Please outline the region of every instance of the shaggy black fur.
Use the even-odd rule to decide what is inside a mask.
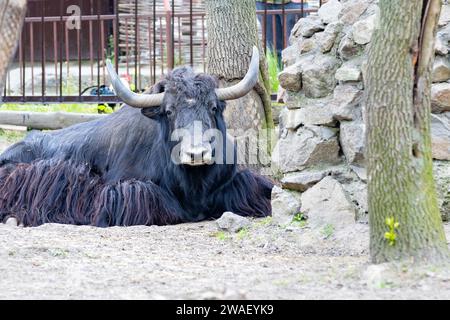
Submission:
[[[217,100],[214,91],[216,84],[212,77],[205,75],[195,75],[189,68],[177,68],[164,81],[155,86],[154,92],[166,91],[166,96],[161,107],[140,110],[125,106],[119,111],[102,119],[51,132],[32,132],[22,141],[12,146],[0,156],[0,222],[13,215],[26,226],[36,226],[45,223],[57,223],[100,226],[163,225],[217,218],[225,211],[232,211],[239,215],[261,217],[271,214],[270,196],[273,185],[271,181],[248,170],[239,168],[236,164],[217,164],[194,167],[174,164],[169,157],[174,143],[169,141],[172,130],[186,125],[195,120],[200,120],[208,128],[217,128],[226,136],[225,123],[222,114],[226,103]],[[185,100],[195,97],[197,104],[187,108]],[[170,107],[173,111],[171,116],[166,112]]]

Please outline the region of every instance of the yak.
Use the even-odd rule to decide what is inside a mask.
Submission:
[[[219,218],[227,210],[242,216],[264,217],[271,214],[271,191],[273,184],[271,180],[237,163],[235,155],[232,161],[219,162],[214,160],[221,153],[222,159],[230,149],[224,143],[203,134],[212,128],[227,137],[226,125],[223,115],[227,100],[239,98],[248,93],[256,85],[259,69],[259,52],[253,47],[253,54],[247,74],[238,84],[225,88],[218,88],[216,78],[206,74],[195,74],[190,67],[177,67],[147,93],[139,94],[133,92],[124,85],[109,62],[107,68],[116,94],[125,103],[120,110],[103,118],[50,132],[31,131],[24,140],[9,147],[0,157],[0,222],[12,218],[25,226],[36,226],[47,223],[102,226],[165,225]],[[172,140],[173,133],[180,129],[187,133],[189,139],[183,138],[183,144]],[[178,153],[178,161],[174,161],[173,155]]]

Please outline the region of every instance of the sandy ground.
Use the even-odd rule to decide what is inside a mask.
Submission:
[[[370,266],[368,254],[368,225],[357,224],[327,234],[296,223],[279,227],[271,218],[252,220],[250,227],[238,233],[221,232],[214,221],[192,224],[158,227],[118,227],[103,229],[93,227],[50,224],[35,228],[21,228],[0,224],[0,299],[282,299],[450,299],[450,268],[429,266],[418,268],[412,264],[389,266]],[[450,239],[450,224],[445,224],[447,239]],[[9,145],[0,139],[0,152]]]
[[[0,299],[223,299],[450,299],[450,270],[446,268],[424,267],[419,270],[406,265],[396,266],[396,271],[387,270],[382,267],[370,267],[368,257],[368,226],[359,224],[333,234],[323,235],[313,230],[295,225],[279,227],[267,219],[253,221],[249,229],[233,234],[219,231],[215,221],[160,227],[117,227],[105,229],[84,226],[46,225],[35,228],[20,228],[0,224]],[[446,224],[446,233],[450,240],[450,225]]]

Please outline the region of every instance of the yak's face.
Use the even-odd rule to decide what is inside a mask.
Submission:
[[[211,76],[200,74],[196,76],[190,68],[177,68],[164,80],[154,88],[160,92],[165,92],[163,103],[157,107],[142,109],[143,114],[160,122],[163,129],[164,138],[171,148],[172,161],[178,164],[192,166],[208,165],[213,163],[217,152],[221,145],[217,145],[217,141],[223,141],[225,126],[223,118],[225,103],[219,100],[215,92],[216,82]]]
[[[225,148],[223,153],[218,148],[224,148],[225,134],[225,126],[222,115],[225,105],[223,101],[236,99],[245,96],[257,83],[259,71],[259,53],[257,48],[253,47],[252,57],[247,72],[242,80],[238,83],[226,88],[216,88],[217,84],[211,76],[203,75],[195,75],[192,69],[184,67],[178,68],[171,72],[166,79],[155,86],[153,93],[140,95],[132,92],[121,81],[110,62],[106,63],[111,82],[117,95],[130,106],[136,108],[141,108],[144,115],[155,120],[160,121],[163,135],[171,148],[172,159],[179,164],[194,166],[210,164],[224,158]],[[178,144],[171,143],[175,140]]]

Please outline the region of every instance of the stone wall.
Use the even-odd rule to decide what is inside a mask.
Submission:
[[[363,102],[364,90],[363,79],[368,47],[378,20],[378,0],[330,0],[315,14],[299,20],[290,35],[290,46],[283,51],[284,71],[279,74],[280,85],[287,91],[286,106],[280,113],[280,136],[274,151],[273,162],[278,171],[283,189],[275,189],[274,194],[274,216],[281,216],[299,212],[307,216],[323,216],[322,207],[327,202],[328,216],[324,221],[333,221],[335,217],[345,218],[352,214],[357,221],[367,221],[366,174],[364,152],[364,109]],[[449,53],[450,31],[450,5],[443,5],[436,45],[436,60],[433,71],[432,103],[433,107],[432,128],[433,156],[435,160],[435,173],[439,191],[439,200],[444,218],[450,216],[450,58]],[[289,208],[276,205],[280,197],[289,199]],[[311,200],[313,194],[316,200]]]

